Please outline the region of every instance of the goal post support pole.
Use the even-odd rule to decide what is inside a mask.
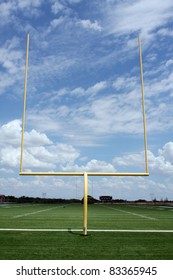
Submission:
[[[84,203],[83,208],[83,235],[86,236],[87,234],[87,222],[88,218],[87,220],[88,212],[88,175],[85,171],[84,176],[84,192],[83,205]]]

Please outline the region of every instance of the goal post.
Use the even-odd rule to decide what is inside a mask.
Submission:
[[[145,168],[147,174],[148,172],[148,160],[147,143],[147,137],[146,120],[145,106],[144,91],[144,83],[143,72],[142,55],[142,48],[141,43],[140,36],[138,36],[138,44],[139,52],[140,68],[141,85],[142,101],[142,107],[143,121],[143,125],[144,139],[144,143],[145,159]]]
[[[27,87],[27,83],[28,69],[28,65],[29,49],[29,43],[30,37],[29,32],[27,36],[26,49],[26,57],[25,68],[24,85],[24,90],[23,103],[23,107],[22,124],[22,128],[21,141],[21,145],[20,162],[20,172],[22,172],[23,165],[23,161],[24,145],[24,139],[25,125],[26,109],[26,101]]]
[[[27,88],[28,65],[29,49],[29,45],[30,37],[29,32],[27,36],[26,49],[26,61],[25,66],[24,89],[23,106],[22,125],[21,142],[20,165],[20,170],[19,175],[24,176],[83,176],[84,180],[84,188],[83,211],[83,235],[86,236],[87,234],[87,228],[88,200],[88,176],[149,176],[148,163],[147,139],[146,118],[145,108],[144,89],[143,69],[142,64],[142,49],[141,45],[140,36],[138,36],[138,45],[139,51],[140,69],[141,87],[142,101],[142,105],[143,125],[144,143],[145,171],[143,172],[56,172],[52,172],[46,171],[40,172],[24,171],[23,168],[24,141],[25,127],[26,106]]]

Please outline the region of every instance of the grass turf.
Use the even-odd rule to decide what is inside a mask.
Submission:
[[[43,232],[42,233],[34,232],[0,232],[1,247],[0,248],[0,259],[13,260],[17,259],[32,260],[46,259],[55,260],[76,260],[92,260],[90,259],[99,260],[112,260],[116,259],[123,260],[148,259],[166,260],[173,259],[173,254],[171,245],[173,242],[173,235],[169,233],[108,233],[94,232],[85,237],[77,233],[64,233],[60,232],[56,233],[51,232],[47,233]]]
[[[155,232],[151,233],[135,232],[88,232],[88,236],[84,237],[81,233],[70,230],[70,228],[82,229],[82,205],[5,205],[0,208],[1,224],[1,228],[56,228],[69,228],[68,232],[30,232],[0,231],[0,260],[13,259],[52,259],[66,260],[73,259],[96,259],[100,260],[105,259],[132,259],[162,259],[164,260],[173,259],[173,253],[172,249],[173,239],[173,233],[163,233]],[[161,208],[157,207],[135,207],[107,205],[103,206],[97,205],[90,205],[89,210],[88,227],[94,229],[173,229],[173,214],[172,209]]]

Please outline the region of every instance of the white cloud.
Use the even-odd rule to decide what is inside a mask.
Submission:
[[[28,112],[28,123],[33,129],[33,126],[36,130],[49,132],[53,131],[52,132],[56,131],[58,133],[61,127],[59,121],[58,121],[53,117],[55,116],[54,114],[55,112],[50,111],[46,109],[40,110],[33,109]]]
[[[24,0],[26,1],[21,0],[17,0],[17,4],[20,9],[33,8],[35,8],[40,7],[43,2],[43,0]]]
[[[154,100],[152,101],[154,102],[149,103],[149,108],[147,114],[147,128],[148,132],[152,133],[157,132],[167,131],[172,130],[172,126],[171,121],[172,120],[171,113],[171,104],[166,103],[168,102],[162,103],[160,101],[160,103]],[[155,105],[154,103],[155,101]]]
[[[4,166],[13,167],[17,167],[19,166],[20,158],[20,154],[21,132],[21,121],[19,120],[14,120],[10,122],[1,126],[0,129],[0,136],[1,140],[0,149],[0,164],[4,169]],[[31,153],[29,154],[27,150],[27,147],[38,147],[45,144],[49,145],[52,143],[47,137],[45,134],[39,133],[34,130],[25,133],[26,144],[25,149],[25,154],[24,158],[27,158],[27,166],[29,162],[31,164],[29,165],[45,167],[44,166],[46,165],[39,161],[39,155],[37,160],[35,157],[34,159]],[[53,167],[52,165],[51,168]]]
[[[42,146],[40,147],[35,147],[25,148],[24,151],[23,166],[23,170],[29,169],[34,171],[35,169],[43,171],[51,170],[60,171],[62,170],[56,170],[60,167],[57,166],[57,164],[64,164],[73,163],[73,162],[79,155],[79,154],[72,146],[63,144],[56,144],[46,148]],[[5,147],[0,149],[0,166],[2,166],[2,168],[8,167],[19,168],[20,156],[20,148],[16,148],[9,145]]]
[[[20,149],[18,148],[13,147],[10,145],[7,146],[0,149],[0,166],[4,167],[3,168],[8,166],[9,167],[15,167],[19,166],[20,156]]]
[[[4,146],[9,144],[15,146],[20,146],[21,136],[21,121],[19,120],[14,120],[5,124],[0,127],[0,138],[1,142],[0,146]],[[26,146],[28,147],[33,146],[48,145],[52,144],[52,143],[45,134],[37,132],[34,129],[29,132],[26,131],[25,134],[25,138]]]
[[[37,150],[37,154],[35,151],[35,156],[34,154],[33,156],[34,152],[32,154],[32,150],[25,149],[24,153],[23,164],[23,170],[30,169],[30,170],[34,170],[36,167],[37,171],[38,169],[42,171],[53,170],[56,168],[56,164],[54,164],[51,162],[49,162],[49,157],[47,160],[47,156],[45,159],[45,152],[44,154],[40,153],[40,149],[38,148],[33,149],[36,151]],[[42,153],[43,151],[44,150],[41,150]]]
[[[147,82],[145,86],[145,90],[147,94],[147,96],[154,96],[158,95],[163,94],[166,92],[171,92],[172,94],[173,88],[173,75],[170,71],[170,73],[163,73],[163,75],[161,75],[154,79],[154,78],[148,82]],[[170,65],[170,62],[167,63]],[[161,68],[163,68],[166,66],[164,65],[165,66]]]
[[[65,89],[64,87],[64,91],[65,95],[67,92],[72,92],[70,93],[74,96],[82,97],[81,96],[85,95],[86,92],[84,88],[80,87],[78,87],[70,91],[70,89]],[[63,91],[61,90],[59,91],[57,92],[59,93]]]
[[[142,166],[143,168],[145,160],[144,153],[142,152],[143,153],[138,153],[126,155],[119,157],[115,157],[113,160],[114,165],[116,166],[120,166],[124,167],[133,166],[141,167]]]
[[[25,134],[25,139],[24,154],[23,165],[24,169],[27,168],[33,168],[50,170],[54,170],[57,168],[57,164],[66,164],[72,163],[79,157],[80,153],[71,145],[66,144],[62,143],[54,143],[48,138],[46,134],[37,132],[36,130],[31,130],[30,132],[26,131]],[[0,168],[4,169],[8,169],[6,167],[14,168],[19,167],[20,157],[21,128],[21,120],[15,120],[0,126]]]
[[[68,164],[62,167],[62,170],[65,171],[69,171],[78,172],[82,171],[89,172],[116,172],[116,171],[113,165],[104,161],[96,160],[97,159],[93,159],[90,161],[85,165],[80,165],[82,166],[75,164]]]
[[[29,121],[32,127],[40,131],[54,131],[65,138],[68,141],[73,141],[67,143],[75,144],[75,135],[79,134],[80,142],[90,146],[93,140],[93,146],[100,143],[96,143],[98,135],[103,135],[107,137],[108,134],[115,133],[143,134],[142,108],[141,101],[141,96],[140,79],[135,76],[124,75],[116,78],[113,82],[109,80],[105,81],[100,81],[86,88],[80,86],[72,89],[65,87],[53,92],[49,92],[43,95],[42,105],[46,105],[47,109],[36,109],[29,113]],[[171,103],[165,94],[165,90],[171,93],[173,89],[172,77],[171,73],[166,76],[166,72],[163,72],[159,78],[152,78],[152,73],[146,73],[145,90],[145,97],[147,124],[147,132],[152,133],[171,129],[172,125],[171,117],[172,113]],[[55,102],[61,104],[55,108]],[[161,66],[160,71],[165,68]],[[89,140],[90,136],[92,141]],[[154,98],[158,96],[160,98]]]
[[[49,27],[47,29],[47,33],[49,33],[54,30],[54,29],[60,25],[64,22],[64,17],[61,16],[61,17],[53,19],[50,23]]]
[[[82,183],[79,177],[77,182],[76,177],[41,177],[37,176],[25,178],[25,180],[21,179],[23,178],[18,176],[16,177],[10,177],[4,178],[0,177],[0,192],[6,195],[13,195],[17,197],[24,196],[42,197],[44,192],[44,195],[45,193],[47,198],[76,198],[76,196],[81,199],[83,196],[83,181]]]
[[[151,152],[149,154],[149,168],[151,168],[151,169],[154,174],[161,175],[172,175],[173,173],[173,165],[168,160],[167,161],[165,157],[160,155],[156,156]]]
[[[99,82],[94,85],[90,87],[86,90],[86,94],[89,94],[87,93],[94,95],[107,88],[108,87],[108,83],[105,81],[101,81]]]
[[[14,146],[18,146],[20,145],[21,125],[21,121],[19,120],[13,120],[1,126],[0,127],[0,146],[4,146],[9,144]]]
[[[113,1],[109,2],[105,8],[105,12],[107,24],[108,32],[118,34],[118,35],[129,34],[136,32],[141,32],[145,39],[149,38],[152,39],[151,33],[158,28],[162,26],[168,22],[172,18],[173,2],[170,0],[165,1],[159,0],[146,0],[132,1],[126,0],[122,2]]]
[[[0,174],[14,174],[14,173],[13,169],[5,168],[0,168]]]
[[[84,96],[85,94],[86,98],[87,98],[95,95],[99,93],[105,89],[109,86],[107,81],[101,81],[91,86],[86,89],[85,89],[82,87],[77,87],[71,90],[70,88],[65,88],[59,89],[56,93],[55,91],[56,97],[58,94],[58,98],[63,97],[66,95],[70,95],[78,97]],[[53,99],[54,101],[54,98]]]
[[[60,2],[61,1],[55,0],[57,1],[54,0],[52,4],[51,9],[54,14],[56,14],[65,9],[65,5]]]
[[[116,172],[123,168],[128,169],[132,167],[137,168],[142,167],[144,163],[144,156],[143,152],[139,153],[125,155],[121,157],[115,157],[112,163],[101,160],[92,159],[88,161],[86,157],[85,159],[86,164],[82,164],[76,163],[76,160],[80,159],[80,152],[75,149],[72,145],[61,143],[52,143],[45,134],[31,131],[28,135],[29,136],[28,140],[30,144],[26,148],[24,152],[24,168],[27,169],[46,171],[52,170],[61,171],[71,171],[104,172]],[[94,188],[95,196],[97,197],[106,193],[113,193],[115,198],[134,199],[145,198],[150,199],[150,194],[155,192],[158,199],[162,198],[169,197],[171,193],[171,185],[165,185],[164,183],[152,181],[152,175],[160,176],[161,175],[172,176],[173,172],[173,142],[168,142],[155,154],[149,151],[149,170],[151,178],[147,180],[143,178],[102,178],[98,181],[94,179]],[[21,133],[21,123],[18,119],[1,126],[0,130],[1,140],[2,138],[0,149],[0,172],[5,175],[13,176],[14,168],[19,168],[20,152],[18,137]],[[8,179],[2,178],[0,180],[1,193],[2,191],[4,194],[4,183],[6,187],[5,193],[17,193],[21,194],[21,185],[26,195],[27,190],[30,186],[30,192],[33,196],[37,194],[36,188],[34,186],[39,185],[38,189],[41,195],[42,191],[46,192],[47,184],[46,179],[38,178],[32,179],[32,185],[30,181],[24,182],[12,177]],[[52,197],[58,182],[51,177],[51,187],[48,191]],[[58,183],[60,187],[68,188],[68,182],[62,180]],[[68,195],[73,195],[73,191],[69,190]],[[46,143],[46,147],[42,145]],[[61,194],[63,197],[63,190]]]
[[[25,135],[26,147],[35,147],[43,145],[48,145],[52,144],[52,140],[51,142],[49,138],[48,140],[48,138],[45,134],[37,132],[37,131],[34,130],[34,129],[29,132],[25,132]]]
[[[57,91],[44,95],[44,104],[46,105],[47,109],[35,109],[29,112],[29,120],[30,126],[40,131],[50,131],[54,132],[70,143],[76,145],[76,135],[78,140],[77,145],[83,144],[81,145],[91,146],[100,145],[101,136],[108,137],[109,134],[122,132],[127,133],[134,133],[141,134],[143,131],[141,97],[140,89],[139,92],[135,78],[127,78],[127,82],[123,77],[123,81],[126,86],[117,92],[117,81],[113,83],[113,89],[110,81],[101,81],[87,88],[77,87],[71,90],[70,88],[63,88]],[[59,102],[59,106],[54,106],[55,102]],[[122,90],[126,93],[121,93]],[[106,93],[108,90],[109,94]]]
[[[55,28],[59,25],[64,21],[64,19],[61,15],[61,17],[55,19],[50,22],[51,27],[54,28]]]
[[[168,67],[173,64],[173,59],[169,59],[166,63],[167,68]]]
[[[83,28],[87,29],[91,29],[97,31],[101,31],[102,29],[102,28],[96,19],[94,22],[92,22],[88,19],[84,19],[86,20],[79,20],[78,22]]]
[[[48,162],[53,163],[57,162],[57,159],[55,154],[50,152],[48,149],[48,147],[41,146],[37,147],[32,147],[32,146],[29,148],[27,148],[28,153],[32,155],[34,157],[41,160],[41,161],[45,161]]]
[[[169,161],[173,166],[173,142],[169,142],[165,144],[161,150],[160,148],[158,152],[159,154],[159,155],[164,157],[166,161]]]
[[[149,171],[150,175],[158,175],[156,176],[163,175],[172,175],[173,173],[173,142],[169,142],[164,145],[163,148],[158,150],[158,154],[155,155],[152,151],[148,151]],[[144,152],[140,152],[140,153],[131,154],[122,156],[123,157],[115,157],[113,161],[115,167],[119,166],[128,168],[129,167],[133,166],[137,168],[142,166],[143,165],[144,166],[145,159],[144,156]]]
[[[72,9],[71,5],[76,4],[82,1],[80,0],[65,0],[67,1],[59,0],[50,0],[51,6],[51,10],[53,14],[63,13],[68,14],[70,14],[72,10]]]
[[[172,37],[173,35],[173,30],[168,28],[160,28],[157,33],[158,35]]]
[[[77,150],[71,145],[62,143],[58,143],[51,146],[50,145],[49,151],[56,156],[56,161],[60,163],[68,163],[72,162],[72,163],[78,158],[80,154],[78,150]]]
[[[134,89],[139,88],[139,84],[137,78],[135,77],[121,77],[121,76],[117,78],[116,79],[113,83],[112,85],[115,89],[120,90],[120,89],[123,90],[125,89],[129,91],[130,90]]]
[[[113,165],[104,161],[94,160],[94,159],[89,162],[87,164],[85,168],[86,168],[86,171],[91,172],[89,171],[102,172],[116,172],[116,171]]]
[[[114,199],[127,199],[131,200],[146,199],[150,200],[154,198],[155,197],[158,199],[164,199],[167,197],[172,197],[172,193],[171,195],[172,190],[168,188],[166,184],[160,182],[156,182],[149,177],[146,178],[142,177],[102,177],[98,182],[94,180],[94,192],[95,196],[106,195],[112,195]]]
[[[5,93],[10,96],[11,95],[12,97],[13,93],[16,97],[20,92],[21,94],[21,86],[20,88],[21,80],[21,76],[22,74],[19,68],[17,73],[17,69],[12,63],[8,63],[8,67],[7,67],[6,68],[7,72],[5,72],[1,73],[0,78],[0,95],[4,95]],[[6,65],[7,66],[7,63]],[[8,90],[10,91],[7,91]]]
[[[31,147],[27,149],[28,153],[28,154],[32,155],[35,159],[39,159],[41,161],[47,163],[54,164],[54,168],[52,166],[52,169],[55,169],[56,168],[56,164],[66,164],[73,163],[79,156],[80,155],[78,151],[71,145],[61,143],[57,143],[52,145],[44,147],[43,146],[37,147]],[[30,167],[32,167],[32,165],[30,162]]]
[[[0,3],[0,7],[1,15],[2,18],[7,20],[8,18],[8,16],[9,18],[14,7],[14,3],[13,5],[14,2],[8,1],[9,2]]]
[[[20,43],[18,38],[17,37],[13,37],[12,39],[6,41],[4,45],[0,47],[0,66],[2,67],[0,79],[0,94],[3,94],[6,89],[11,86],[15,85],[17,81],[19,85],[21,81],[21,76],[23,73],[23,64],[24,66],[23,59],[23,53],[19,48]]]
[[[58,79],[58,80],[69,73],[70,69],[75,66],[77,59],[76,57],[66,56],[66,54],[58,53],[57,55],[56,50],[54,54],[51,53],[50,55],[48,54],[45,56],[41,56],[39,57],[34,61],[30,65],[29,73],[31,73],[29,79],[28,83],[29,83],[35,87],[36,87],[36,90],[40,89],[40,82],[43,88],[43,86],[47,87],[47,83],[51,84],[50,83],[50,80]]]
[[[126,94],[122,94],[121,96],[111,95],[104,97],[95,99],[91,104],[88,104],[88,108],[84,107],[84,111],[80,110],[80,115],[76,119],[79,125],[86,127],[95,134],[102,134],[122,132],[127,133],[142,133],[142,126],[141,113],[138,107],[138,103],[131,103]],[[86,110],[88,111],[86,115]]]
[[[55,177],[31,177],[26,179],[28,180],[23,180],[18,176],[17,178],[13,177],[4,178],[0,177],[0,192],[6,195],[14,195],[18,197],[23,195],[27,196],[42,197],[42,193],[46,193],[46,197],[76,198],[76,197],[81,199],[83,196],[83,178],[79,177]],[[149,177],[146,181],[146,179],[141,177],[110,177],[90,178],[89,176],[89,194],[97,198],[102,195],[112,195],[116,199],[129,199],[133,200],[138,199],[150,199],[154,197],[158,199],[164,199],[167,197],[171,198],[172,189],[171,189],[170,185],[165,185],[162,183],[152,181]]]
[[[24,0],[26,1],[20,0],[8,0],[8,2],[0,3],[1,20],[0,25],[4,25],[16,20],[16,12],[21,11],[19,12],[27,13],[27,15],[31,17],[34,16],[38,16],[40,13],[39,9],[41,6],[43,2],[43,0]]]
[[[82,2],[84,0],[66,0],[71,4],[76,4]]]

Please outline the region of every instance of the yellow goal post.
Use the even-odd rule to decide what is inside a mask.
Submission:
[[[87,235],[87,216],[88,210],[87,212],[88,202],[88,176],[149,176],[148,160],[147,141],[146,117],[145,109],[144,90],[143,68],[142,63],[142,49],[141,45],[140,36],[138,36],[139,59],[140,63],[140,73],[141,83],[142,105],[143,125],[144,143],[144,147],[145,167],[145,171],[143,172],[133,172],[135,173],[127,172],[72,172],[53,172],[45,171],[41,172],[23,171],[23,165],[24,143],[25,125],[26,107],[27,87],[28,65],[29,49],[30,37],[29,33],[27,34],[26,51],[25,73],[24,80],[24,89],[23,106],[22,125],[21,142],[20,165],[20,170],[19,175],[24,176],[83,176],[84,180],[84,186],[83,221],[83,236]]]

